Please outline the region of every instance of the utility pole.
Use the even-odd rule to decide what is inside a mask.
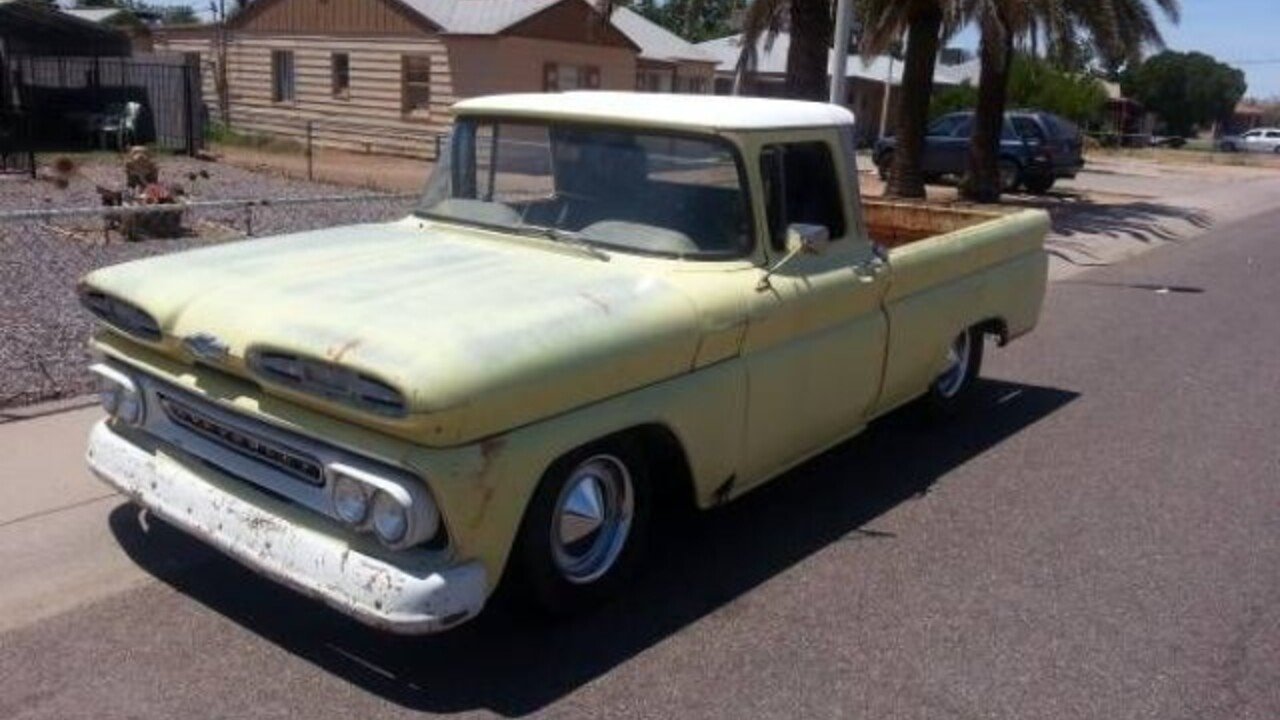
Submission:
[[[853,15],[853,0],[837,0],[836,23],[829,69],[830,80],[829,84],[830,92],[829,101],[833,104],[844,106],[846,101],[847,65]]]
[[[888,56],[888,67],[885,79],[880,120],[879,137],[881,140],[886,136],[893,84],[892,79],[895,56],[891,49]]]

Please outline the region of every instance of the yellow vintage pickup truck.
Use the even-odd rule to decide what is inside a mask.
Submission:
[[[668,503],[704,508],[729,501],[857,433],[872,419],[913,400],[944,415],[961,408],[978,375],[987,335],[1007,343],[1035,326],[1045,293],[1047,216],[1039,211],[996,213],[864,201],[859,198],[852,115],[837,106],[781,100],[588,92],[483,97],[456,104],[454,129],[416,212],[402,220],[248,241],[119,265],[87,275],[78,289],[83,305],[101,321],[93,342],[106,419],[91,431],[87,460],[96,474],[146,509],[260,572],[372,625],[403,634],[446,630],[478,614],[500,582],[553,612],[581,609],[617,591],[636,567]]]

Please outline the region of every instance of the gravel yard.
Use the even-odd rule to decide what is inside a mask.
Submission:
[[[92,390],[85,368],[91,320],[75,299],[74,288],[77,279],[93,269],[134,259],[243,239],[249,224],[255,236],[307,230],[343,224],[384,221],[405,215],[413,205],[413,201],[380,199],[370,191],[290,179],[219,164],[178,157],[157,157],[162,182],[182,184],[191,200],[271,199],[344,195],[371,195],[369,200],[294,206],[189,210],[184,226],[190,229],[190,236],[174,240],[124,241],[118,233],[104,234],[102,221],[95,217],[41,221],[0,222],[0,408],[77,395]],[[124,178],[118,162],[113,156],[75,157],[79,166],[60,190],[53,182],[18,177],[0,177],[0,213],[22,210],[91,207],[101,204],[95,186],[121,188]]]

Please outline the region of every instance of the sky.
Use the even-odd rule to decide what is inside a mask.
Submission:
[[[1280,96],[1280,0],[1182,0],[1181,22],[1174,24],[1162,19],[1161,27],[1167,47],[1172,50],[1203,52],[1244,71],[1248,84],[1247,96],[1263,99]],[[969,28],[952,41],[951,45],[976,49],[978,36],[976,30]]]
[[[1267,98],[1280,95],[1280,0],[1182,0],[1182,20],[1177,25],[1162,21],[1166,42],[1170,49],[1181,51],[1199,50],[1245,71],[1249,87],[1247,94],[1252,97]],[[207,5],[207,0],[152,0],[157,4],[177,5],[190,4],[202,11]],[[954,44],[976,47],[977,35],[972,29],[960,34]]]

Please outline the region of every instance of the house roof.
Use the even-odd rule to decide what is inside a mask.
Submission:
[[[877,56],[866,62],[858,55],[849,55],[847,64],[846,77],[884,82],[887,76],[893,85],[901,85],[903,63],[885,56]],[[790,38],[788,33],[778,33],[771,46],[762,38],[757,45],[757,57],[755,73],[759,75],[785,75]],[[736,70],[742,47],[741,35],[734,35],[700,43],[696,46],[713,57],[717,63],[717,72],[733,74]],[[959,85],[962,79],[947,66],[938,66],[935,70],[935,83],[950,85]]]
[[[718,62],[715,58],[695,45],[635,12],[625,7],[617,7],[611,17],[612,23],[635,44],[640,47],[640,58],[663,61],[681,60],[710,63]]]
[[[62,10],[63,13],[89,22],[100,23],[107,21],[125,12],[122,8],[72,8]]]
[[[443,31],[450,34],[485,35],[497,34],[563,0],[398,0],[403,4],[427,19]]]
[[[111,55],[127,55],[130,50],[128,37],[119,31],[58,11],[43,3],[30,0],[0,0],[0,38],[6,41],[10,52],[46,56],[86,54]]]
[[[701,131],[732,130],[757,130],[804,127],[826,127],[852,125],[855,117],[845,108],[825,103],[752,97],[588,91],[562,93],[536,93],[497,95],[465,100],[454,105],[452,110],[459,115],[493,115],[522,118],[541,118],[578,122],[595,122],[631,126],[657,127]]]
[[[483,35],[498,34],[527,19],[565,0],[398,0],[448,34]],[[712,63],[716,60],[682,38],[627,8],[617,6],[611,18],[612,24],[639,48],[641,58],[666,61],[685,60]]]

